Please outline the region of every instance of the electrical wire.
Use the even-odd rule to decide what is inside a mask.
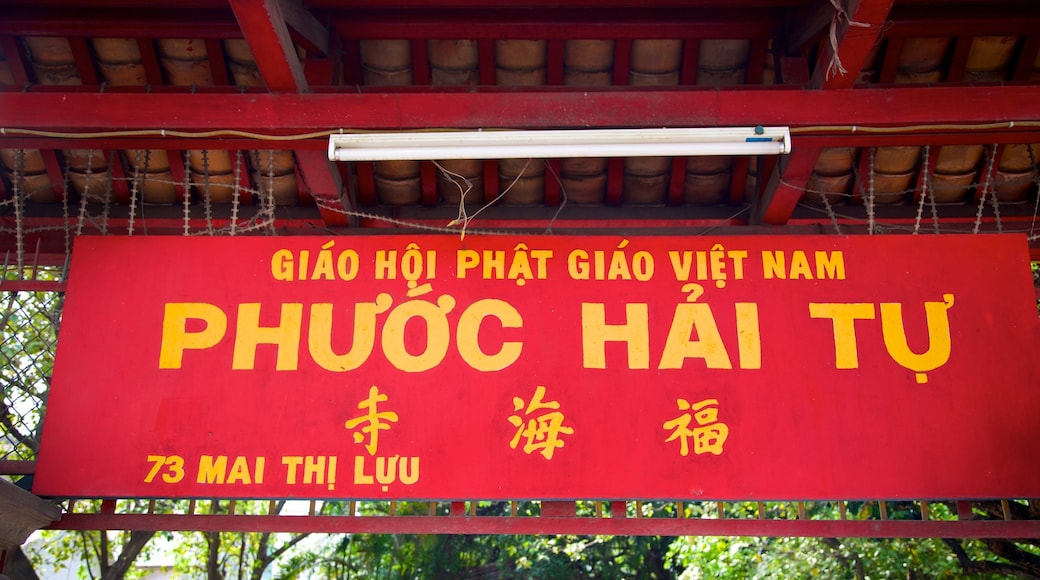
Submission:
[[[167,129],[151,129],[81,132],[52,131],[16,128],[0,128],[0,136],[24,136],[67,139],[86,139],[138,137],[203,138],[235,137],[265,141],[299,141],[324,138],[339,134],[361,134],[383,132],[357,129],[337,129],[288,134],[276,134],[227,129],[204,131],[186,131]],[[939,131],[986,131],[1019,127],[1040,128],[1040,121],[1023,120],[991,123],[967,124],[925,124],[883,127],[852,125],[821,125],[790,128],[791,134],[840,133],[902,134]],[[425,128],[417,132],[442,132],[459,130],[447,128]],[[481,129],[487,131],[494,129]]]

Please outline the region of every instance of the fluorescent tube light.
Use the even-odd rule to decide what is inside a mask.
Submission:
[[[371,133],[341,134],[330,136],[329,159],[335,161],[368,161],[403,160],[604,157],[743,155],[774,155],[791,153],[791,141],[789,127],[743,127],[735,128],[577,129],[573,130],[513,130]]]

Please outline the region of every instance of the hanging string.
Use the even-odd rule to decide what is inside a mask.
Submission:
[[[929,201],[933,222],[934,234],[938,235],[940,231],[939,217],[937,207],[937,203],[934,188],[930,183],[930,187],[928,187]],[[928,177],[926,174],[926,180]]]
[[[230,236],[234,237],[237,233],[240,202],[241,186],[241,176],[242,154],[242,150],[236,150],[233,183],[233,190],[231,214]]]
[[[269,235],[275,235],[276,231],[274,225],[274,213],[276,202],[274,194],[274,179],[275,175],[274,160],[274,150],[268,150],[267,193],[265,209],[265,216],[270,226],[268,230]]]
[[[875,197],[876,193],[875,176],[875,168],[876,148],[872,146],[869,150],[869,183],[867,195],[868,230],[870,235],[874,235],[875,231]]]
[[[211,200],[210,177],[209,149],[202,150],[203,172],[203,199],[204,213],[206,225],[206,231],[207,235],[213,235],[212,208]]]
[[[14,207],[16,220],[16,257],[18,264],[18,277],[21,278],[24,268],[24,230],[22,200],[22,196],[24,188],[25,154],[24,149],[18,149],[16,152],[16,176],[12,183]]]
[[[449,222],[448,227],[462,224],[462,237],[464,238],[467,226],[470,219],[466,211],[465,206],[466,199],[469,193],[473,188],[473,183],[463,175],[450,171],[435,160],[430,160],[435,166],[460,192],[460,198],[456,220]],[[465,184],[464,188],[456,179],[460,180]]]
[[[922,182],[922,187],[914,225],[913,234],[915,235],[919,234],[925,202],[929,192],[930,152],[930,145],[924,146],[924,156],[922,168],[923,175]]]
[[[62,207],[66,263],[71,255],[72,239],[70,221],[70,210],[69,201],[71,192],[70,189],[71,178],[70,180],[71,159],[71,155],[65,155],[65,160],[63,178]],[[63,271],[63,280],[68,271],[67,266]]]
[[[492,200],[484,205],[470,216],[468,216],[462,224],[462,233],[460,239],[464,239],[465,233],[469,223],[477,217],[482,212],[496,203],[501,199],[517,184],[520,179],[526,172],[532,160],[531,158],[528,158],[523,167],[518,173],[511,183],[505,188]]]
[[[822,202],[826,210],[832,224],[835,230],[836,234],[841,235],[842,232],[835,213],[830,203],[826,192],[821,189],[819,192]]]
[[[79,213],[76,230],[76,238],[82,234],[83,226],[87,217],[87,200],[90,188],[94,154],[95,150],[91,148],[88,152],[87,166],[85,176],[84,189],[80,198],[80,202]]]
[[[147,222],[145,218],[145,203],[144,194],[147,190],[146,187],[148,179],[148,170],[150,167],[151,149],[144,149],[144,160],[142,177],[141,182],[142,197],[140,205],[140,211],[141,223],[144,235],[148,235]]]
[[[134,162],[134,171],[131,185],[130,198],[130,204],[128,220],[128,236],[133,236],[135,216],[138,196],[139,181],[141,175],[142,153],[142,149],[137,149]]]
[[[984,176],[982,184],[982,189],[977,209],[976,216],[972,232],[974,234],[979,234],[981,223],[985,205],[988,196],[992,194],[992,183],[993,173],[996,163],[996,154],[998,146],[994,144],[990,149],[990,154],[984,168]]]
[[[102,202],[102,206],[101,225],[100,229],[102,235],[108,235],[108,222],[111,209],[113,194],[113,167],[116,160],[115,151],[109,150],[108,157],[109,161],[106,168],[105,179],[105,193]]]
[[[183,236],[190,236],[190,225],[191,185],[190,175],[191,171],[190,158],[190,150],[185,150],[183,155],[184,173],[183,196]]]
[[[559,187],[560,193],[562,197],[561,202],[554,213],[547,226],[544,234],[553,234],[552,228],[558,217],[568,202],[568,196],[565,185],[560,177],[547,160],[543,160],[544,165],[556,181]]]
[[[1002,221],[999,208],[999,200],[994,190],[994,192],[990,197],[991,204],[993,208],[994,212],[995,223],[997,228],[998,233],[1003,233]]]
[[[871,24],[851,20],[845,8],[841,5],[839,0],[830,0],[831,5],[835,8],[835,12],[832,17],[829,30],[829,41],[832,55],[826,71],[826,79],[828,80],[840,73],[843,77],[848,72],[843,65],[839,56],[838,37],[838,29],[843,20],[850,27],[870,28]]]
[[[1033,240],[1037,238],[1035,232],[1037,219],[1040,208],[1040,172],[1037,172],[1037,159],[1032,144],[1027,144],[1027,150],[1030,160],[1030,165],[1033,169],[1034,173],[1033,180],[1038,189],[1035,196],[1034,210],[1030,226],[1029,235],[1029,239]]]

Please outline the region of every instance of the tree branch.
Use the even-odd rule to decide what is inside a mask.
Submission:
[[[115,580],[124,578],[127,572],[140,553],[156,532],[154,531],[132,531],[127,541],[123,546],[120,554],[117,559],[102,576],[102,580]]]
[[[110,567],[109,558],[109,549],[107,531],[105,530],[99,531],[100,536],[99,563],[102,579],[106,576]]]
[[[21,432],[11,421],[12,414],[9,407],[0,397],[0,425],[2,425],[7,433],[14,437],[19,443],[29,448],[34,454],[38,452],[38,443],[32,435],[27,435]]]
[[[975,560],[968,555],[960,541],[955,539],[944,538],[943,542],[953,551],[963,571],[968,574],[976,573],[981,574],[999,574],[1030,579],[1035,579],[1039,576],[1015,564],[984,560]]]
[[[86,562],[86,569],[89,577],[93,580],[94,576],[90,563],[90,556],[91,550],[95,550],[95,556],[96,552],[93,543],[88,536],[89,532],[82,531],[78,534],[83,545],[83,551]]]
[[[858,580],[864,580],[865,574],[862,563],[857,555],[853,552],[852,561],[841,552],[840,543],[836,538],[820,538],[821,542],[826,546],[832,549],[836,557],[843,565],[847,569],[853,572]]]
[[[1012,541],[1001,539],[985,539],[984,542],[991,551],[996,555],[1010,561],[1017,567],[1025,571],[1031,576],[1028,577],[1040,578],[1040,557],[1025,551],[1015,545]]]
[[[7,551],[7,557],[4,567],[0,572],[7,575],[12,580],[40,580],[33,566],[31,561],[22,550],[20,546],[14,546]]]
[[[283,555],[288,550],[299,543],[309,535],[309,533],[302,533],[295,536],[272,553],[270,559],[272,561]]]

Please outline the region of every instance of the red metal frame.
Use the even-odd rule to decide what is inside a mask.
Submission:
[[[50,529],[81,530],[99,530],[236,531],[242,532],[422,534],[532,534],[706,536],[846,537],[893,538],[1000,538],[1015,539],[1040,538],[1040,520],[956,520],[952,521],[890,520],[809,520],[597,517],[566,517],[554,516],[520,517],[454,515],[442,516],[335,516],[123,514],[94,514],[67,514]]]
[[[336,0],[307,0],[312,15],[294,0],[233,0],[231,7],[209,0],[162,1],[145,9],[123,0],[97,7],[69,8],[67,0],[35,0],[32,6],[8,6],[0,23],[0,38],[17,86],[0,90],[0,127],[77,131],[124,129],[238,129],[277,133],[339,129],[418,129],[441,127],[717,126],[754,124],[871,126],[1040,120],[1035,84],[1026,84],[1039,45],[1040,5],[935,7],[876,0],[852,1],[848,20],[871,23],[869,30],[843,25],[837,40],[848,75],[822,80],[831,52],[826,36],[834,14],[828,2],[816,2],[783,20],[796,1],[729,0],[725,9],[687,0],[657,0],[650,6],[631,0],[575,0],[566,9],[547,8],[541,0],[507,0],[488,10],[486,0],[356,0],[346,7]],[[573,506],[543,503],[541,517],[477,517],[454,503],[448,516],[404,517],[260,516],[115,513],[113,501],[98,514],[69,513],[55,528],[410,533],[528,533],[910,537],[1040,538],[1040,522],[974,520],[969,507],[957,521],[574,518]],[[759,171],[759,180],[774,179],[757,214],[765,224],[787,224],[781,228],[746,226],[747,215],[729,219],[707,210],[702,217],[568,217],[552,222],[554,230],[711,231],[716,234],[816,233],[831,226],[825,215],[803,218],[795,207],[821,148],[835,146],[923,145],[1033,143],[1040,141],[1040,127],[976,130],[963,129],[883,134],[836,132],[795,133],[796,151],[783,171]],[[562,45],[567,38],[616,39],[615,87],[587,93],[554,86],[531,89],[448,89],[430,93],[426,38],[466,38],[482,41],[482,83],[495,73],[487,56],[493,40],[540,38],[549,40],[548,85],[562,85]],[[787,53],[778,58],[785,87],[745,87],[724,90],[627,88],[631,40],[639,38],[751,38],[754,49],[747,80],[759,81],[765,40],[786,28]],[[175,87],[109,87],[100,95],[83,24],[88,21],[91,36],[134,37],[161,24],[162,37],[206,38],[218,87],[198,87],[193,95]],[[1026,36],[1008,86],[883,87],[850,90],[882,27],[887,49],[878,77],[882,85],[893,82],[904,37],[958,36],[946,82],[961,81],[972,36]],[[329,33],[347,48],[344,64],[348,80],[360,82],[358,39],[413,38],[414,86],[386,93],[357,87],[320,87],[311,95],[289,38],[305,46],[309,53],[329,54]],[[71,148],[268,149],[271,143],[242,138],[102,137],[80,140],[0,135],[0,147],[41,148],[52,185],[60,191],[64,178],[55,150]],[[284,233],[310,233],[319,227],[348,225],[340,171],[324,160],[325,139],[293,142],[300,174],[319,203],[320,216],[278,218],[274,227]],[[85,87],[24,88],[32,79],[17,36],[69,36]],[[235,93],[228,85],[219,40],[246,37],[270,90],[291,94]],[[34,232],[25,241],[42,249],[41,262],[63,263],[63,242],[51,232]],[[529,231],[542,229],[548,220],[492,217],[491,212],[475,226]],[[148,83],[162,85],[163,75],[152,39],[139,40]],[[0,291],[63,291],[60,281],[4,280]],[[361,203],[375,203],[371,164],[356,166]],[[607,205],[621,204],[622,160],[611,162]],[[150,234],[180,234],[182,218],[146,218]],[[681,83],[695,83],[698,42],[687,42]],[[423,203],[436,206],[436,175],[432,164],[423,163]],[[26,217],[26,229],[67,225],[59,217]],[[943,217],[943,228],[971,231],[973,218]],[[821,47],[811,86],[805,49],[815,42]],[[734,166],[732,202],[739,202],[746,169]],[[845,233],[866,233],[864,220],[838,218]],[[0,460],[0,473],[29,474],[32,467]],[[169,156],[175,181],[183,181],[183,159],[173,150]],[[546,173],[546,205],[559,203],[554,178]],[[362,217],[362,228],[400,228],[398,224]],[[672,203],[681,198],[680,162],[673,171]],[[445,220],[420,214],[408,223],[442,226]],[[1029,224],[1029,216],[1003,215],[1004,224]],[[127,220],[109,217],[109,231],[120,232]],[[913,218],[884,219],[885,225],[912,225]],[[996,229],[993,218],[982,219],[984,232]],[[1031,259],[1040,260],[1040,247],[1032,248]],[[413,208],[400,208],[392,215],[411,214]],[[608,8],[590,19],[590,8]],[[193,230],[206,227],[202,220],[192,221]],[[827,90],[792,89],[802,84]]]

